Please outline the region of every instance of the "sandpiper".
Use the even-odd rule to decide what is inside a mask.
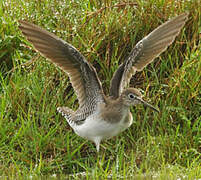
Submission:
[[[97,151],[99,151],[99,147],[102,140],[111,138],[111,137],[115,136],[126,129],[132,124],[133,118],[129,108],[138,104],[142,104],[149,107],[157,112],[157,109],[143,100],[141,94],[137,89],[128,87],[131,77],[138,71],[142,71],[144,67],[150,63],[165,50],[175,39],[184,25],[188,18],[188,13],[184,13],[168,21],[161,25],[137,43],[127,58],[119,67],[114,74],[110,84],[110,91],[108,97],[104,94],[101,83],[98,77],[95,69],[76,48],[51,33],[50,33],[35,25],[25,21],[19,21],[21,31],[40,53],[67,73],[78,98],[79,102],[79,108],[75,111],[67,107],[58,107],[57,109],[65,118],[76,134],[95,143]]]

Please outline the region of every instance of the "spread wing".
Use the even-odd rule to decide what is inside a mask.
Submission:
[[[88,62],[86,60],[74,47],[51,33],[48,32],[33,24],[29,23],[25,21],[19,21],[20,25],[19,27],[28,40],[32,43],[37,50],[43,55],[58,66],[68,74],[73,87],[76,93],[77,97],[79,101],[79,110],[84,109],[85,114],[88,115],[94,110],[98,102],[104,102],[104,96],[101,84],[98,78],[96,71],[92,65]]]
[[[174,41],[176,36],[177,36],[184,25],[188,18],[188,13],[184,13],[172,19],[161,25],[140,41],[139,41],[129,55],[125,62],[121,64],[114,74],[110,85],[110,96],[114,98],[118,98],[122,92],[125,87],[130,84],[129,83],[131,78],[135,73],[137,71],[142,71],[144,67],[145,67],[164,51],[165,51],[170,44]]]

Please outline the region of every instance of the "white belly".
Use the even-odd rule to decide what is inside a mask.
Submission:
[[[132,122],[130,123],[125,124],[123,120],[118,122],[119,123],[108,123],[108,122],[103,120],[96,114],[97,115],[89,116],[82,125],[80,125],[73,127],[74,130],[76,134],[82,137],[93,141],[98,138],[99,139],[107,139],[117,135],[118,134],[123,131],[130,126]]]

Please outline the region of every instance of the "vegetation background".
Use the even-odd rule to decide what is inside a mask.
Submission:
[[[51,178],[104,179],[109,178],[116,179],[120,178],[129,179],[201,179],[201,43],[201,2],[197,0],[182,1],[164,0],[153,0],[149,1],[143,0],[130,1],[106,0],[102,1],[94,0],[78,0],[74,1],[62,0],[11,0],[0,1],[0,147],[0,177],[13,179],[36,178],[46,177]],[[101,146],[101,152],[97,154],[93,143],[85,140],[74,134],[63,117],[56,112],[56,107],[65,105],[75,109],[79,106],[76,97],[67,77],[63,72],[47,61],[35,51],[18,29],[18,20],[23,19],[36,24],[55,34],[75,46],[96,68],[106,93],[113,73],[124,60],[136,43],[162,23],[183,12],[189,12],[189,19],[174,43],[158,58],[144,70],[134,76],[130,85],[140,89],[147,100],[159,107],[160,113],[155,113],[149,109],[145,109],[141,106],[132,109],[134,122],[130,128],[118,136],[104,142]]]

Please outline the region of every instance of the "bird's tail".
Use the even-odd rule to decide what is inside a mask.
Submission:
[[[74,115],[74,111],[71,109],[67,107],[58,107],[57,110],[58,112],[62,114],[62,115],[67,121],[71,127],[73,127],[75,123],[73,121]]]

